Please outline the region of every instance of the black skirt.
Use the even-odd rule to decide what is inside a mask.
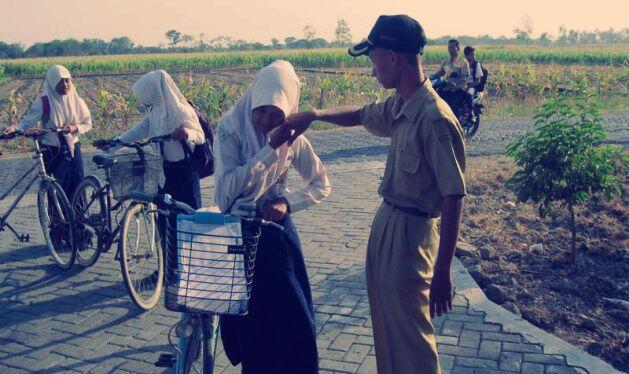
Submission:
[[[236,316],[221,317],[221,335],[227,356],[234,365],[242,363],[242,373],[288,373],[313,374],[318,372],[318,358],[316,342],[316,327],[311,292],[299,238],[289,215],[282,223],[284,231],[267,226],[263,227],[257,253],[252,292],[248,314],[242,317]]]
[[[81,143],[77,142],[74,146],[74,157],[72,157],[66,142],[62,142],[61,147],[43,146],[43,156],[46,172],[54,177],[64,191],[70,202],[77,187],[84,177],[84,170],[81,149]]]

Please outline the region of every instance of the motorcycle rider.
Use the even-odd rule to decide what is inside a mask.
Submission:
[[[451,58],[441,64],[440,68],[429,78],[432,80],[445,76],[445,79],[437,82],[433,86],[439,94],[450,106],[457,117],[461,114],[461,107],[467,102],[467,84],[470,73],[470,68],[467,60],[460,57],[460,42],[456,39],[451,39],[448,43],[448,51]]]

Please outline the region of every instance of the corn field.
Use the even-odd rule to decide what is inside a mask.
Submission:
[[[179,71],[218,68],[232,68],[236,67],[259,68],[277,59],[286,59],[298,67],[310,68],[366,67],[370,65],[369,59],[364,57],[354,59],[348,55],[344,49],[324,49],[320,50],[286,50],[251,52],[225,52],[178,54],[118,55],[0,60],[0,76],[21,77],[32,77],[43,76],[48,68],[56,63],[66,66],[74,75],[96,73],[113,73],[156,70]],[[481,46],[476,50],[479,61],[489,62],[546,64],[551,63],[563,65],[570,64],[629,66],[629,46],[620,45],[612,48],[602,48],[510,46]],[[425,48],[424,63],[433,64],[443,61],[448,58],[447,50],[442,46],[433,46]]]

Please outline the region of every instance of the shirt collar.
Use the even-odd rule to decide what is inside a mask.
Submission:
[[[398,96],[398,98],[394,105],[394,119],[399,119],[403,115],[409,120],[413,120],[417,115],[422,107],[426,98],[430,95],[430,91],[432,88],[431,84],[426,78],[424,83],[410,96],[406,102],[403,102],[402,98]]]

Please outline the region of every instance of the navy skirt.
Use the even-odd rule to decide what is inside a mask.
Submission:
[[[283,220],[284,232],[272,227],[263,226],[257,253],[249,312],[246,316],[229,316],[221,317],[221,334],[226,353],[233,365],[242,364],[242,372],[246,374],[257,373],[288,373],[313,374],[318,372],[318,358],[316,342],[316,327],[311,292],[299,238],[290,216]]]
[[[75,190],[84,177],[84,170],[81,149],[81,143],[79,142],[74,145],[74,157],[71,156],[67,143],[63,142],[61,147],[53,147],[43,146],[43,156],[45,167],[47,174],[52,175],[60,185],[64,191],[70,202]]]
[[[201,208],[200,180],[197,172],[193,170],[193,166],[189,160],[185,159],[180,161],[174,162],[164,161],[163,166],[165,180],[163,188],[161,189],[162,193],[170,194],[174,200],[185,203],[196,209]]]

